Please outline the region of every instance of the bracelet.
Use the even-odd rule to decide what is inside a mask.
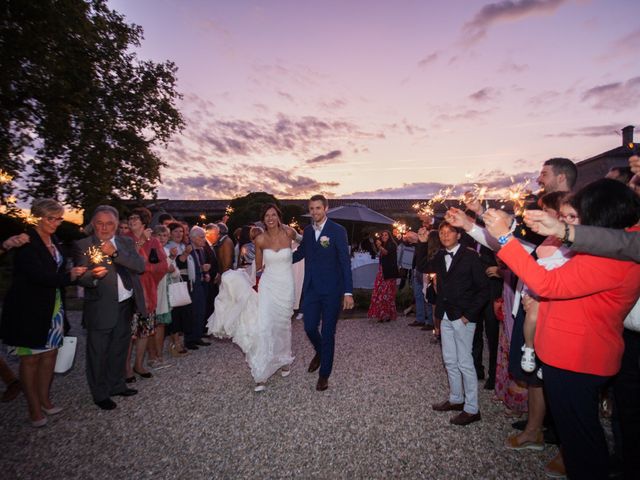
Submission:
[[[510,232],[505,235],[498,237],[498,243],[502,246],[504,246],[513,236],[512,232]]]
[[[562,244],[568,247],[572,247],[573,242],[569,240],[570,230],[569,224],[565,224],[564,230],[564,234],[561,240]]]

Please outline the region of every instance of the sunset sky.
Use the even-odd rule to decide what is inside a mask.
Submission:
[[[145,40],[137,53],[141,59],[172,60],[178,65],[179,89],[184,96],[179,105],[188,124],[161,155],[168,164],[158,195],[163,198],[227,198],[263,189],[279,197],[303,197],[322,191],[333,197],[424,198],[445,185],[474,181],[494,185],[510,183],[509,177],[524,173],[534,177],[544,159],[562,155],[578,161],[622,144],[619,130],[627,125],[640,125],[640,0],[517,0],[494,2],[472,0],[316,1],[224,1],[112,0],[110,6],[144,28]]]

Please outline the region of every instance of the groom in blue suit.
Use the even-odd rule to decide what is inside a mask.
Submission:
[[[328,200],[322,195],[314,195],[309,202],[309,210],[313,223],[305,228],[302,242],[293,255],[293,263],[305,259],[305,271],[303,287],[303,308],[305,331],[314,348],[316,353],[309,366],[308,371],[313,372],[320,368],[316,390],[321,391],[328,389],[328,379],[331,374],[334,354],[336,325],[341,308],[352,309],[354,305],[352,293],[352,277],[346,230],[327,218]],[[322,325],[320,333],[319,327],[322,320]]]

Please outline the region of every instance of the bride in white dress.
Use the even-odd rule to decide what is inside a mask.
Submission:
[[[266,231],[254,239],[256,250],[256,272],[263,272],[260,278],[258,292],[254,291],[252,282],[244,270],[230,270],[222,274],[220,290],[215,302],[215,310],[208,322],[208,331],[219,338],[231,338],[243,351],[255,382],[255,391],[263,391],[268,378],[279,370],[284,378],[290,374],[289,368],[294,359],[291,349],[291,320],[294,302],[294,283],[291,242],[297,237],[295,231],[282,223],[282,217],[279,209],[273,203],[263,207],[262,220],[266,227]]]

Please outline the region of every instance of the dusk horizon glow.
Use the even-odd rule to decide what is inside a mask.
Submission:
[[[145,39],[137,53],[141,59],[174,61],[178,67],[178,89],[184,96],[178,106],[186,118],[186,127],[160,155],[167,164],[157,196],[174,199],[232,198],[253,191],[266,191],[280,198],[302,198],[318,192],[341,198],[425,198],[447,185],[479,182],[503,187],[526,176],[535,178],[544,159],[564,156],[577,162],[621,145],[620,129],[640,122],[640,28],[637,23],[640,5],[637,1],[539,0],[484,1],[314,2],[278,1],[188,2],[111,0],[110,6],[125,16],[125,21],[143,26]]]

